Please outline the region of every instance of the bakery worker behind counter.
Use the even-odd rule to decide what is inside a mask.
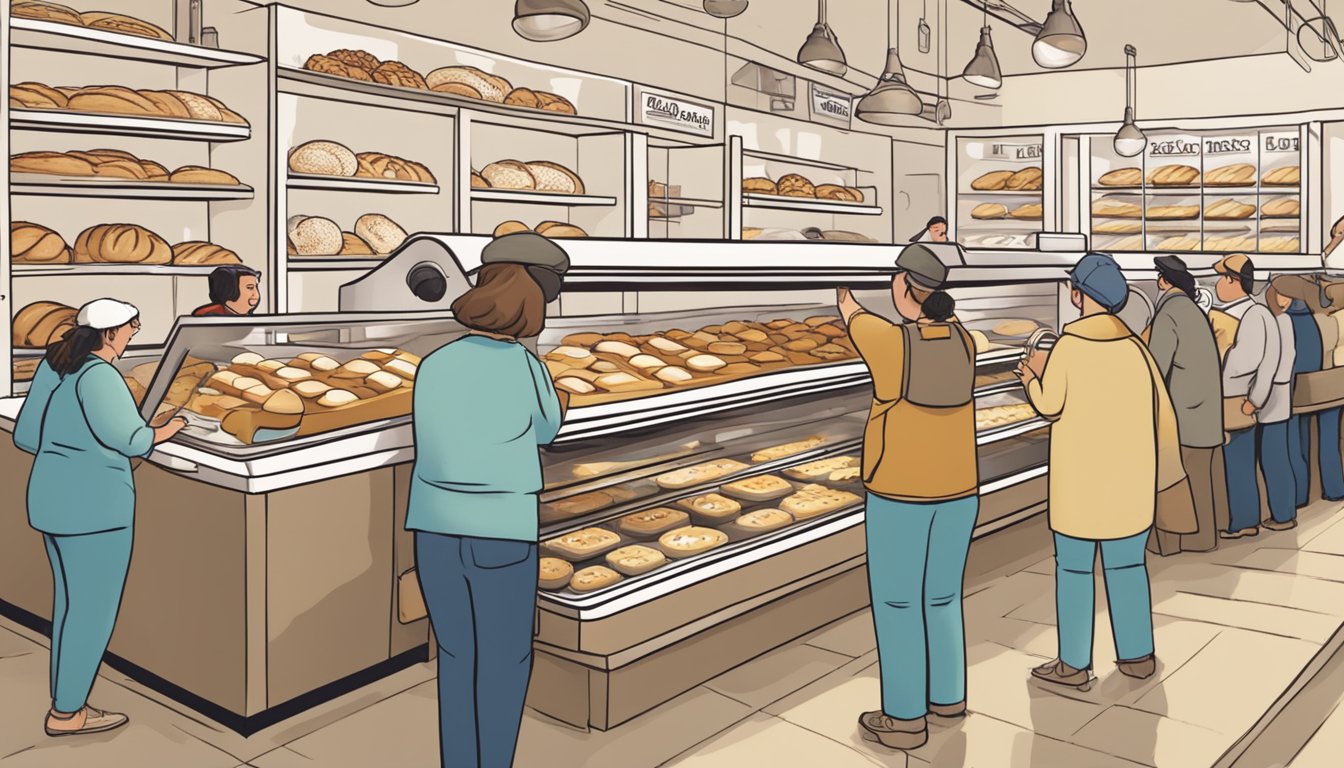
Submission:
[[[414,456],[406,528],[414,532],[418,576],[437,641],[442,765],[505,768],[512,763],[531,671],[533,628],[538,576],[538,495],[543,487],[539,449],[557,437],[567,396],[556,392],[547,368],[518,339],[537,336],[543,329],[547,304],[557,299],[570,260],[558,244],[532,232],[499,236],[483,249],[476,285],[452,302],[453,316],[470,331],[427,356],[418,370],[413,404]]]
[[[948,229],[947,220],[942,216],[935,216],[929,219],[924,229],[914,235],[910,239],[911,242],[948,242],[947,229]]]
[[[79,308],[76,327],[48,348],[17,418],[13,439],[18,448],[35,456],[26,492],[29,525],[42,533],[54,580],[52,624],[50,694],[52,703],[44,728],[51,737],[108,731],[127,723],[126,715],[101,711],[86,704],[115,623],[130,562],[136,499],[130,459],[149,455],[155,445],[169,439],[187,423],[178,417],[155,429],[144,422],[124,378],[111,363],[121,356],[140,326],[137,308],[121,301],[100,298]]]
[[[260,302],[260,282],[261,272],[243,265],[224,265],[212,270],[208,279],[210,304],[199,307],[192,312],[192,317],[211,316],[229,316],[250,315],[255,312]]]

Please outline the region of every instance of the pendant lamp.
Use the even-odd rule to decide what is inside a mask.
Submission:
[[[1131,45],[1126,45],[1126,107],[1122,125],[1115,135],[1113,144],[1116,153],[1124,157],[1134,157],[1143,153],[1147,146],[1148,139],[1135,123],[1135,104],[1137,95],[1136,76],[1136,48]]]
[[[980,32],[980,38],[973,57],[964,70],[963,77],[966,81],[978,86],[997,90],[1002,84],[1001,70],[992,44],[991,31],[987,18],[987,5],[982,5],[984,16],[983,25]]]
[[[1074,64],[1084,56],[1087,46],[1085,35],[1071,8],[1070,0],[1053,0],[1053,7],[1032,45],[1032,55],[1035,62],[1043,68],[1052,69],[1066,68]]]
[[[583,0],[516,0],[513,27],[517,34],[530,41],[543,42],[561,40],[577,34],[586,28],[590,20],[590,11]]]
[[[402,7],[412,5],[418,2],[418,0],[368,0],[369,3],[381,7]]]
[[[897,47],[889,47],[883,73],[872,91],[860,99],[855,109],[856,117],[865,122],[882,125],[898,125],[903,123],[905,117],[922,114],[923,108],[922,99],[907,83]],[[897,43],[899,43],[899,5],[897,5]]]
[[[839,45],[838,40],[826,20],[826,0],[819,0],[818,21],[797,54],[797,62],[812,69],[842,77],[848,70],[845,56]]]
[[[749,0],[704,0],[703,6],[706,13],[714,17],[724,19],[736,17],[746,10]]]

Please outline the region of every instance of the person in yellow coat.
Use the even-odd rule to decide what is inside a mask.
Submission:
[[[1051,353],[1036,353],[1018,369],[1031,405],[1051,422],[1048,517],[1055,539],[1059,657],[1033,670],[1036,679],[1082,688],[1091,681],[1095,591],[1094,562],[1100,548],[1119,669],[1125,675],[1142,679],[1153,675],[1156,665],[1145,545],[1154,522],[1159,491],[1178,486],[1186,478],[1180,462],[1176,416],[1151,353],[1115,314],[1124,306],[1129,289],[1117,263],[1106,254],[1087,254],[1071,272],[1071,300],[1083,317],[1066,325]]]

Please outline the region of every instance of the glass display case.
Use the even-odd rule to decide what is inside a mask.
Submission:
[[[972,248],[1023,249],[1033,246],[1031,235],[1043,231],[1044,211],[1043,200],[1043,138],[1040,134],[986,138],[958,138],[956,152],[956,240],[964,246]]]

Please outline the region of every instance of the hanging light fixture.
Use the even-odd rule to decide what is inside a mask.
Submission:
[[[987,17],[987,6],[982,5],[984,16],[983,25],[980,32],[980,39],[973,57],[964,70],[963,77],[966,81],[978,86],[997,90],[1002,84],[1001,70],[992,44],[991,31]]]
[[[1070,0],[1053,0],[1053,7],[1032,45],[1032,55],[1035,62],[1043,68],[1052,69],[1066,68],[1074,64],[1084,56],[1087,46],[1085,35],[1071,8]]]
[[[883,125],[895,125],[903,123],[903,117],[922,114],[923,108],[922,98],[907,84],[897,47],[889,47],[885,68],[878,82],[870,93],[861,98],[856,106],[855,115],[864,122]],[[897,2],[897,44],[899,44],[899,6]],[[888,3],[888,33],[890,36],[890,21],[891,7]]]
[[[368,0],[369,3],[377,6],[386,7],[402,7],[412,5],[418,2],[418,0]]]
[[[744,12],[749,4],[748,0],[704,0],[703,6],[706,13],[717,18],[727,19],[735,17]]]
[[[848,70],[845,56],[839,45],[838,40],[827,22],[826,9],[826,0],[819,0],[818,21],[797,54],[798,63],[813,69],[842,77]]]
[[[514,17],[512,25],[516,33],[526,39],[538,42],[556,41],[570,37],[584,30],[590,21],[590,11],[583,0],[516,0]]]
[[[1134,157],[1143,153],[1147,146],[1148,139],[1135,123],[1135,105],[1137,100],[1136,67],[1136,48],[1131,45],[1126,45],[1124,50],[1126,55],[1126,107],[1122,126],[1117,132],[1113,141],[1115,152],[1124,157]]]

